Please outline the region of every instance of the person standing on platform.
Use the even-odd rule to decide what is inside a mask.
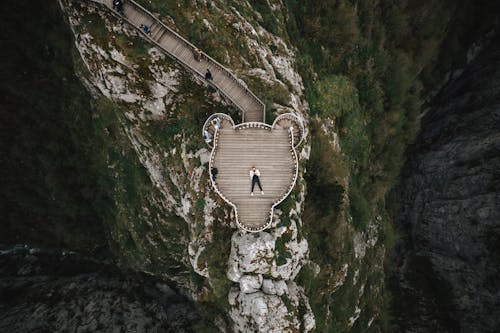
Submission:
[[[152,31],[151,32],[151,27],[149,25],[141,24],[140,27],[145,33],[151,35]]]
[[[207,68],[205,75],[205,79],[208,80],[213,80],[213,76],[210,70]]]

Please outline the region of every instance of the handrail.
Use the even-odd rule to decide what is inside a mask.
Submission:
[[[304,137],[304,132],[305,132],[302,121],[296,116],[293,114],[289,113],[285,113],[280,115],[275,119],[273,123],[273,127],[278,124],[280,120],[285,119],[291,120],[297,124],[297,126],[299,134],[299,138],[298,143],[294,141],[294,145],[297,146],[301,143]]]
[[[265,121],[265,105],[252,91],[242,84],[240,80],[230,71],[225,67],[207,54],[205,52],[201,51],[204,58],[209,63],[213,65],[231,79],[256,101],[262,108],[263,123]],[[149,16],[154,22],[159,24],[176,38],[194,50],[197,47],[191,43],[165,24],[151,13],[151,12],[133,0],[127,0],[125,4],[131,4]],[[205,75],[190,66],[181,59],[168,51],[152,38],[137,27],[143,34],[143,35],[171,56],[191,70],[202,77]],[[233,103],[236,107],[242,111],[244,120],[246,110],[239,106],[235,100],[212,82],[207,83],[214,87]],[[110,4],[111,0],[90,0],[101,4],[111,9]],[[133,26],[135,26],[125,15],[118,15]]]

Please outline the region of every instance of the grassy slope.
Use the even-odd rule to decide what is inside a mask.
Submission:
[[[383,271],[376,265],[384,255],[384,248],[390,248],[395,239],[387,209],[386,195],[397,181],[406,145],[412,141],[418,130],[418,119],[422,97],[426,91],[438,82],[444,72],[464,62],[464,46],[485,32],[488,25],[474,20],[469,14],[478,11],[482,4],[475,6],[471,1],[460,5],[453,1],[347,1],[341,0],[313,1],[305,5],[301,1],[287,0],[291,15],[287,30],[301,52],[301,69],[312,114],[332,119],[339,134],[343,155],[332,158],[323,133],[313,126],[312,147],[308,182],[311,186],[306,203],[306,219],[311,220],[306,226],[305,232],[310,242],[312,259],[323,268],[316,278],[306,267],[300,278],[305,285],[317,318],[318,331],[365,331],[370,317],[376,317],[370,329],[387,331],[389,327],[388,306],[391,297],[384,289]],[[351,238],[353,230],[345,224],[345,217],[352,217],[353,229],[363,231],[378,216],[376,223],[381,232],[378,245],[368,251],[361,267],[353,262]],[[334,291],[332,286],[343,262],[351,264],[345,283]],[[361,314],[353,327],[349,329],[348,318],[353,315],[356,300],[360,300]],[[358,281],[366,281],[362,297],[358,292],[359,288],[352,285],[353,270],[360,270]],[[336,174],[349,174],[349,187],[343,189],[335,179]],[[480,17],[491,23],[492,15],[485,6]],[[342,202],[341,191],[348,191],[348,202]],[[476,35],[469,35],[468,28],[475,26]],[[349,210],[337,209],[347,203]],[[321,184],[321,192],[315,184]]]

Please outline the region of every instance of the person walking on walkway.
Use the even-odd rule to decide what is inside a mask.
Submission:
[[[114,9],[119,13],[123,15],[123,0],[113,0],[113,9]]]
[[[152,32],[151,29],[149,25],[141,24],[140,27],[145,33],[151,35]]]
[[[214,117],[216,118],[212,119],[211,123],[214,127],[216,132],[218,129],[219,131],[219,129],[221,125],[221,121],[219,117]]]
[[[213,80],[213,77],[211,71],[207,68],[205,75],[205,79],[208,80]]]
[[[194,57],[196,61],[201,62],[202,60],[202,55],[201,51],[197,48],[195,46],[193,53]]]
[[[256,184],[257,184],[261,192],[261,195],[265,195],[264,194],[260,181],[260,171],[254,166],[253,165],[250,171],[250,177],[252,182],[251,189],[251,194],[249,195],[253,196],[253,192],[255,185]]]

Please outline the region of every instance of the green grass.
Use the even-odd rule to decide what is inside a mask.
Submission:
[[[349,228],[362,231],[385,209],[385,196],[396,181],[402,164],[404,148],[417,134],[420,93],[418,76],[437,54],[437,48],[426,47],[426,54],[421,54],[421,43],[440,40],[444,34],[447,20],[447,7],[431,1],[410,6],[403,3],[366,1],[354,5],[348,1],[327,1],[313,5],[287,0],[287,4],[292,15],[287,24],[288,33],[300,51],[299,69],[304,79],[306,94],[312,113],[324,118],[331,118],[339,137],[342,154],[332,153],[328,137],[318,128],[312,127],[312,148],[307,170],[308,194],[304,219],[315,223],[305,224],[304,232],[310,244],[312,260],[324,267],[329,263],[339,261],[353,264],[349,249],[336,242],[340,234],[345,239],[349,237]],[[309,294],[318,323],[318,331],[345,331],[347,319],[353,312],[352,299],[356,299],[356,289],[348,283],[332,295],[323,295],[317,303],[315,294]],[[381,306],[385,293],[381,291],[371,296],[375,303],[363,306],[359,324],[353,330],[363,330],[365,312],[377,312],[382,319],[385,308]],[[335,274],[335,269],[327,269],[311,281],[306,278],[307,291],[328,290],[328,277]],[[381,246],[392,246],[395,237],[386,217],[381,222]],[[326,310],[329,305],[334,317],[329,321],[324,323]],[[427,30],[416,33],[412,26],[424,26]],[[348,176],[348,186],[345,190],[341,180]],[[344,223],[347,217],[352,217],[352,227]],[[369,272],[360,273],[360,279],[368,279]],[[383,278],[373,281],[383,289]],[[369,298],[365,294],[360,302],[364,302]],[[343,201],[346,193],[348,202]],[[423,12],[431,14],[422,17]]]
[[[308,172],[304,175],[308,185],[307,203],[310,207],[314,207],[315,215],[321,218],[333,215],[338,213],[343,201],[344,188],[335,177],[336,175],[340,179],[347,174],[346,165],[344,159],[339,155],[334,153],[327,137],[321,133],[316,124],[311,123],[312,136],[311,151],[310,158],[307,164]],[[337,159],[331,157],[333,156],[337,157]]]
[[[280,21],[275,17],[273,12],[269,5],[269,2],[264,0],[255,0],[250,3],[252,7],[262,15],[262,25],[265,29],[274,34],[278,36],[283,35],[283,27]]]
[[[85,31],[91,34],[96,44],[100,45],[104,45],[106,44],[109,33],[107,30],[103,20],[97,13],[86,16],[83,20],[83,25],[78,27],[83,30],[83,26]]]
[[[291,241],[291,235],[288,231],[276,239],[275,246],[275,255],[276,263],[278,266],[286,264],[288,258],[292,258],[292,256],[288,249],[287,249],[285,245],[289,242]]]
[[[312,92],[316,98],[309,98],[312,102],[311,107],[311,112],[326,117],[338,118],[344,115],[359,111],[359,98],[357,89],[352,81],[346,77],[332,75],[334,76],[329,76],[315,82],[313,86]]]

